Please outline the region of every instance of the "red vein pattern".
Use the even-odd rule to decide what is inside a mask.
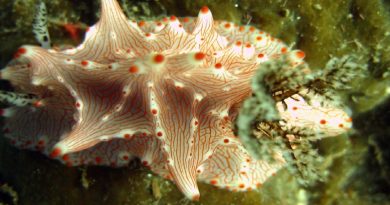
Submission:
[[[223,188],[238,191],[254,190],[285,164],[285,160],[279,155],[273,163],[254,160],[243,147],[239,139],[232,133],[232,125],[242,101],[251,94],[250,80],[261,63],[285,53],[290,57],[292,67],[303,63],[303,52],[290,49],[283,43],[264,32],[249,26],[239,26],[231,22],[214,21],[210,10],[206,6],[201,9],[197,18],[178,18],[174,16],[157,21],[128,21],[116,0],[102,0],[102,9],[100,21],[88,29],[84,42],[78,47],[59,51],[32,46],[23,46],[18,51],[16,57],[1,73],[2,78],[10,81],[17,91],[36,94],[42,99],[32,107],[12,107],[1,111],[6,119],[5,134],[16,147],[37,150],[70,166],[76,166],[84,164],[117,166],[124,166],[134,157],[140,158],[142,164],[158,174],[175,182],[180,190],[190,199],[198,200],[200,196],[197,184],[198,180]],[[339,109],[310,106],[297,96],[287,101],[291,109],[285,110],[279,105],[282,117],[293,126],[303,125],[311,128],[340,133],[350,126],[344,121],[348,116]]]

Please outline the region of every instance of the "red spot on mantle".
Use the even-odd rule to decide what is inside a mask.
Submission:
[[[147,166],[148,166],[148,161],[144,161],[146,160],[142,161],[142,165]]]
[[[26,48],[22,47],[20,48],[15,52],[14,57],[15,58],[19,58],[19,57],[27,52]]]
[[[196,60],[200,61],[204,59],[205,58],[205,54],[201,52],[197,52],[199,53],[196,53],[194,57],[195,57]]]
[[[207,6],[203,6],[200,11],[202,12],[200,13],[204,13],[204,14],[209,12],[209,8]]]
[[[17,52],[20,54],[25,54],[27,52],[26,48],[22,48],[24,47],[20,48],[19,48]]]
[[[153,59],[155,63],[162,63],[163,62],[165,58],[164,55],[160,54],[156,54],[158,55],[155,55]]]
[[[297,51],[296,53],[296,57],[302,59],[305,57],[305,53],[302,51]]]
[[[141,27],[145,25],[145,21],[140,21],[138,24],[139,27]]]
[[[220,63],[216,63],[214,67],[217,69],[220,69],[222,66],[222,64]]]
[[[175,18],[177,17],[172,15],[170,18],[171,21],[176,21],[177,18]]]
[[[124,138],[126,139],[130,139],[131,137],[131,135],[129,134],[124,134]]]
[[[130,73],[137,73],[139,69],[138,68],[138,67],[134,65],[130,67],[129,70]]]
[[[70,158],[68,154],[64,154],[66,155],[63,155],[62,159],[65,161],[68,161]]]
[[[62,150],[59,148],[54,148],[52,152],[50,154],[50,158],[55,158],[59,156],[61,154]]]
[[[88,66],[88,61],[84,60],[82,62],[81,60],[81,65],[84,66]]]

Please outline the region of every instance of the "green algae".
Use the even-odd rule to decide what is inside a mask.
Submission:
[[[20,204],[298,204],[382,204],[389,203],[386,191],[380,187],[387,187],[386,181],[380,181],[374,178],[389,166],[383,159],[387,148],[372,146],[390,134],[388,129],[379,135],[383,138],[375,137],[378,129],[367,129],[383,119],[368,118],[370,112],[378,112],[375,107],[388,98],[390,55],[389,49],[390,21],[389,2],[378,0],[349,0],[331,1],[309,0],[270,0],[190,1],[162,0],[147,11],[138,3],[134,9],[132,3],[128,3],[128,15],[138,15],[142,18],[161,15],[162,11],[179,16],[195,16],[202,5],[208,5],[212,11],[215,19],[224,19],[244,24],[249,23],[266,31],[295,47],[305,51],[307,61],[313,69],[322,69],[330,58],[353,54],[360,57],[361,63],[368,64],[370,71],[364,80],[353,82],[354,91],[345,94],[357,120],[357,129],[364,131],[362,135],[356,134],[349,138],[343,136],[327,139],[319,145],[320,152],[324,155],[327,163],[324,167],[324,171],[328,172],[328,179],[310,187],[303,187],[298,184],[294,176],[283,170],[267,181],[258,192],[237,193],[221,190],[206,184],[199,184],[201,195],[201,202],[188,202],[172,183],[153,175],[148,171],[138,166],[116,169],[104,167],[86,167],[84,179],[89,183],[88,188],[82,184],[83,172],[78,168],[68,168],[35,152],[18,150],[8,145],[4,138],[0,137],[0,179],[11,185],[18,193]],[[31,30],[32,14],[36,0],[0,0],[1,15],[0,38],[1,42],[0,51],[0,65],[4,65],[12,56],[13,51],[22,44],[36,44]],[[47,2],[48,12],[53,21],[48,25],[54,44],[78,44],[69,38],[61,23],[78,23],[91,24],[97,20],[99,3],[92,1],[75,2],[77,1],[52,0]],[[154,197],[151,183],[156,177],[163,198],[159,199]]]

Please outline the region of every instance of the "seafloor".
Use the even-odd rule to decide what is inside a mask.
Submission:
[[[284,204],[390,204],[390,86],[389,82],[390,62],[390,2],[386,0],[250,0],[189,1],[157,0],[130,1],[120,0],[127,14],[132,18],[150,18],[163,15],[173,14],[177,16],[195,16],[202,5],[208,5],[216,19],[225,19],[244,24],[250,23],[266,31],[299,49],[305,51],[307,61],[313,69],[322,69],[330,58],[351,55],[359,56],[360,62],[368,65],[368,73],[361,79],[351,83],[352,89],[343,94],[353,114],[354,131],[345,135],[322,140],[318,145],[319,152],[326,157],[322,170],[329,172],[326,180],[307,187],[298,184],[295,176],[283,169],[269,180],[257,191],[242,193],[236,193],[218,189],[208,185],[200,184],[201,202],[191,202],[185,199],[174,184],[154,175],[134,162],[130,167],[117,169],[102,167],[75,167],[69,168],[36,152],[18,150],[8,144],[4,138],[0,137],[0,204],[44,205],[63,204],[108,204],[112,205],[127,204]],[[53,45],[70,44],[77,45],[81,40],[85,26],[91,24],[97,20],[99,1],[91,0],[78,1],[74,0],[47,0],[49,19],[49,28]],[[0,0],[0,67],[4,67],[11,58],[14,51],[23,44],[37,44],[33,36],[31,24],[36,0]],[[6,82],[1,82],[1,89],[11,89]],[[71,35],[69,26],[77,31]]]

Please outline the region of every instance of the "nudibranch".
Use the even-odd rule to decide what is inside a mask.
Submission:
[[[14,106],[2,110],[1,114],[6,118],[4,132],[9,141],[19,148],[37,150],[70,166],[89,165],[126,166],[130,160],[136,157],[154,172],[174,182],[189,199],[198,200],[200,196],[197,180],[219,187],[237,191],[243,191],[255,189],[286,164],[282,155],[275,155],[273,163],[252,158],[231,129],[241,104],[251,93],[250,81],[259,66],[264,62],[286,54],[293,68],[304,63],[303,59],[305,55],[302,51],[291,49],[281,41],[252,26],[241,26],[225,21],[214,21],[210,10],[206,7],[201,8],[197,18],[190,17],[180,18],[173,16],[156,21],[131,21],[127,19],[116,0],[101,0],[101,19],[88,29],[83,43],[77,47],[63,50],[47,49],[36,46],[23,46],[18,49],[13,60],[1,72],[2,79],[9,80],[17,92],[32,95],[7,95],[10,101],[14,101]],[[285,102],[295,105],[288,109],[278,108],[285,120],[338,134],[346,130],[350,125],[338,126],[349,116],[341,110],[306,104],[304,99],[290,99]]]

